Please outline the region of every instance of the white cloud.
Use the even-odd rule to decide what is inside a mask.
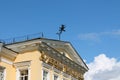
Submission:
[[[96,33],[87,33],[85,34],[81,34],[79,35],[79,39],[86,40],[96,40],[94,41],[99,40],[99,35]]]
[[[100,54],[100,55],[94,58],[94,61],[88,64],[89,70],[85,75],[85,80],[120,80],[120,62],[118,61],[114,58],[110,58],[108,57],[104,54]]]
[[[79,34],[78,38],[79,36],[79,39],[83,40],[87,40],[100,41],[101,39],[101,37],[106,36],[120,36],[120,29],[116,30],[110,31],[95,33],[91,33]]]

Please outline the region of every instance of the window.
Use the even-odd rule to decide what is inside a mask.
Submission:
[[[28,80],[28,70],[20,70],[20,75],[19,80]]]
[[[48,80],[48,72],[44,70],[43,71],[43,80]]]
[[[54,80],[58,80],[58,76],[56,75],[54,75]]]
[[[22,61],[24,62],[20,62],[14,63],[15,69],[16,67],[16,80],[30,80],[30,72],[31,70],[30,69],[31,61]]]
[[[4,70],[5,68],[0,66],[0,80],[4,80]]]
[[[0,70],[0,80],[4,80],[4,71],[2,70]]]

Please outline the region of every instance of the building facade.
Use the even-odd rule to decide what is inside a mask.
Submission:
[[[9,44],[0,43],[0,80],[84,80],[84,78],[83,76],[86,71],[88,71],[88,68],[70,42],[56,40],[43,38],[38,38],[34,39],[18,42],[13,43]]]

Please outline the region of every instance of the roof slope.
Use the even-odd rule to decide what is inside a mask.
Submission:
[[[86,69],[87,71],[88,69],[88,68],[86,64],[85,64],[83,60],[75,49],[71,43],[67,41],[63,41],[51,39],[41,38],[35,38],[37,39],[33,39],[19,42],[5,45],[6,48],[7,46],[7,48],[12,50],[16,52],[19,52],[21,50],[19,49],[25,47],[25,45],[31,45],[35,43],[41,44],[39,43],[43,42],[47,44],[47,45],[53,48],[59,52],[59,53],[63,54],[70,59],[76,63],[80,65]],[[33,48],[32,46],[30,49]]]

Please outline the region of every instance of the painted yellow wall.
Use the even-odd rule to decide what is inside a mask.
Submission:
[[[14,62],[14,63],[27,61],[31,61],[30,70],[30,77],[29,75],[30,79],[31,80],[42,80],[42,70],[43,68],[41,64],[42,64],[42,63],[39,58],[40,58],[41,54],[40,52],[36,50],[36,51],[27,52],[19,54],[17,56]],[[6,80],[16,80],[17,79],[16,76],[17,75],[16,72],[16,68],[12,65],[2,62],[1,61],[0,65],[4,67],[6,67]],[[49,69],[49,75],[50,79],[48,80],[53,80],[53,75],[56,74],[59,76],[59,80],[62,80],[63,79],[63,75],[60,73],[58,74],[53,71],[54,70]],[[66,80],[70,80],[72,79],[66,78]]]
[[[18,55],[15,61],[16,62],[27,61],[31,60],[30,73],[30,80],[40,80],[41,72],[42,72],[41,68],[41,64],[39,59],[40,55],[41,55],[39,51],[31,51],[33,52],[28,52],[21,54]]]
[[[5,67],[5,74],[6,72],[5,77],[6,77],[5,80],[16,80],[16,72],[15,68],[11,65],[7,63],[3,62],[0,62],[0,65],[4,67]]]
[[[40,55],[41,55],[39,51],[31,51],[33,52],[28,52],[20,54],[18,54],[16,59],[15,59],[14,63],[25,61],[31,61],[30,70],[30,80],[39,80],[43,79],[39,76],[42,76],[41,73],[42,72],[41,63],[39,59]],[[4,62],[0,62],[0,66],[2,66],[6,68],[6,80],[16,80],[16,68],[12,65],[8,64]]]

